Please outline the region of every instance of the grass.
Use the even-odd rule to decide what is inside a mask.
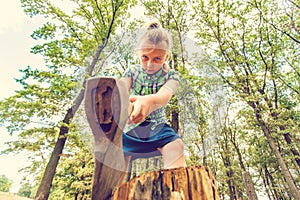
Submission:
[[[0,192],[0,200],[31,200],[31,199],[23,197],[17,196],[13,194],[10,193]]]

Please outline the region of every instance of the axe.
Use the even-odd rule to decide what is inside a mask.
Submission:
[[[122,145],[122,131],[128,119],[129,99],[129,93],[124,80],[108,77],[99,77],[93,78],[87,80],[85,96],[85,112],[94,137],[94,154],[95,160],[94,177],[92,191],[92,200],[104,200],[109,199],[120,178],[126,169]]]

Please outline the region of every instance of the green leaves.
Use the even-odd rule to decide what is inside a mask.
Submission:
[[[8,147],[5,153],[12,152],[27,152],[34,165],[23,169],[36,175],[37,182],[54,147],[56,148],[48,164],[50,169],[55,169],[60,156],[56,154],[64,149],[64,142],[72,133],[71,121],[81,103],[83,97],[86,78],[102,73],[103,66],[111,52],[103,50],[109,43],[111,37],[117,29],[124,27],[127,23],[122,19],[127,19],[129,15],[128,10],[137,1],[96,1],[92,0],[76,1],[64,1],[62,5],[58,2],[54,4],[53,1],[23,0],[21,2],[25,12],[32,17],[43,17],[48,21],[32,33],[31,37],[36,41],[36,45],[31,49],[31,53],[42,55],[45,61],[46,67],[34,66],[29,66],[21,71],[24,76],[15,80],[24,87],[14,95],[0,102],[0,125],[6,126],[9,132],[17,136],[17,140],[6,143]],[[66,165],[60,166],[62,176],[57,175],[59,184],[54,186],[64,186],[54,188],[54,194],[62,189],[64,197],[78,194],[82,192],[89,194],[91,178],[92,163],[90,162],[92,154],[88,152],[84,152],[75,159],[63,159]],[[70,171],[66,169],[68,165],[74,167],[80,158],[87,158],[89,154],[89,159],[86,163],[88,171],[86,189],[82,190],[83,184],[83,172]],[[80,152],[83,145],[78,148],[80,140],[71,136],[69,145],[64,151],[70,154]],[[45,171],[46,181],[40,191],[46,195],[50,192],[47,184],[51,184],[54,173]],[[73,181],[72,186],[65,183],[69,181]],[[108,50],[114,51],[115,47]]]
[[[11,187],[13,182],[10,180],[4,175],[0,175],[0,191],[5,192],[9,192],[9,191]]]
[[[0,102],[1,109],[0,114],[2,123],[9,122],[10,124],[8,128],[10,132],[19,131],[35,123],[41,123],[49,125],[54,123],[57,121],[56,117],[62,116],[64,112],[64,108],[70,104],[70,98],[74,96],[73,90],[76,84],[71,78],[71,77],[63,74],[55,73],[48,71],[32,70],[29,66],[26,70],[21,70],[25,75],[17,81],[23,85],[24,89],[16,92],[17,94]]]
[[[54,34],[56,30],[56,26],[55,24],[51,24],[48,22],[46,22],[41,28],[37,30],[32,33],[31,37],[36,40],[39,39],[43,39],[45,40],[50,39],[50,40],[54,38],[55,36]]]

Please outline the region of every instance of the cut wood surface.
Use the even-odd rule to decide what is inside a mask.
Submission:
[[[209,168],[205,166],[190,166],[192,167],[169,169],[164,170],[149,172],[136,177],[125,183],[115,190],[112,196],[111,200],[219,200],[217,189],[216,182]]]

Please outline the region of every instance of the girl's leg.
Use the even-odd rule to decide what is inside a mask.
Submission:
[[[181,167],[186,167],[186,163],[184,155],[184,144],[182,140],[181,139],[177,139],[173,141],[158,149],[161,153],[163,157],[164,163],[164,167],[165,169]]]

